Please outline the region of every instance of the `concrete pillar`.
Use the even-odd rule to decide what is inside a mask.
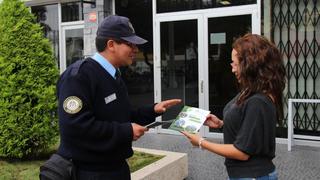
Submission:
[[[96,0],[96,6],[94,7],[90,4],[85,3],[84,6],[83,13],[84,11],[84,56],[87,57],[91,56],[96,52],[95,43],[96,32],[99,24],[103,19],[105,17],[109,15],[113,12],[112,9],[112,0]]]

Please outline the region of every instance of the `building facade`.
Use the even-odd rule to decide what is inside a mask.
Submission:
[[[286,105],[289,98],[306,99],[320,99],[320,1],[314,0],[202,0],[137,0],[133,1],[125,0],[29,0],[26,4],[36,16],[39,23],[43,26],[44,33],[51,41],[61,72],[74,61],[93,55],[95,51],[94,39],[99,22],[105,17],[111,14],[116,14],[129,17],[137,33],[150,41],[145,45],[139,47],[140,51],[135,62],[132,66],[121,69],[124,78],[126,82],[133,105],[143,105],[171,98],[181,98],[184,104],[173,109],[158,120],[169,120],[174,118],[183,105],[193,106],[208,109],[221,118],[224,105],[238,92],[235,79],[230,69],[232,43],[236,38],[247,33],[262,34],[275,43],[282,53],[287,72],[287,85],[284,92]],[[320,131],[320,104],[296,103],[293,106],[293,123],[295,134],[310,135],[319,141]],[[287,138],[287,105],[285,109],[286,116],[282,123],[278,125],[277,136],[281,138]],[[200,132],[204,137],[221,136],[221,132],[203,127]],[[169,133],[175,133],[164,127],[155,129],[156,132]]]

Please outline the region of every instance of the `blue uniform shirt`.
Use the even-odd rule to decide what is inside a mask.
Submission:
[[[116,70],[116,68],[106,59],[101,55],[99,53],[95,53],[95,55],[91,58],[93,59],[99,63],[113,78],[115,78]]]

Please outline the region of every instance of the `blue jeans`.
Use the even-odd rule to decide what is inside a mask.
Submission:
[[[229,180],[278,180],[278,175],[275,169],[274,171],[265,176],[263,176],[255,178],[229,178]]]

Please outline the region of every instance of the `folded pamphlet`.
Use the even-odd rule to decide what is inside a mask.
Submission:
[[[205,110],[193,107],[188,106],[184,106],[183,108],[176,118],[172,123],[169,128],[170,129],[178,131],[186,131],[192,133],[197,133],[205,121],[207,116],[208,114],[209,116],[210,111]]]

